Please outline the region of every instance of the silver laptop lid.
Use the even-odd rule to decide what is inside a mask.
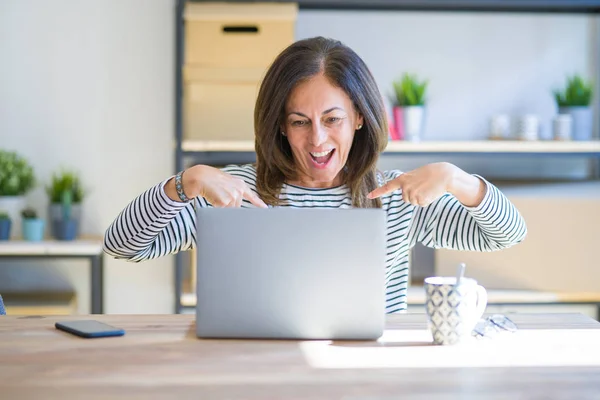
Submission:
[[[197,210],[197,333],[199,337],[276,338],[305,339],[375,339],[383,332],[385,296],[386,214],[381,209],[280,209],[201,208]]]

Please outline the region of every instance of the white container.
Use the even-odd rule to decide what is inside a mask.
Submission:
[[[555,140],[572,140],[572,133],[573,119],[570,114],[559,114],[554,118],[553,123],[553,135]]]
[[[559,114],[569,114],[572,118],[572,125],[571,136],[574,141],[587,141],[592,140],[593,122],[593,117],[592,108],[589,106],[576,106],[572,107],[559,107]]]
[[[539,139],[539,118],[535,115],[525,115],[520,118],[517,123],[516,130],[515,134],[516,134],[517,139],[524,140],[531,140],[531,141]]]
[[[403,113],[405,128],[405,139],[409,141],[420,141],[423,131],[425,110],[423,106],[408,106],[403,108]]]
[[[489,139],[508,139],[510,132],[510,117],[505,114],[499,114],[491,117],[490,124]]]

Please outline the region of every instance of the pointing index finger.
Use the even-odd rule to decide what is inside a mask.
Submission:
[[[384,195],[392,192],[397,189],[401,187],[401,185],[397,178],[393,180],[388,182],[384,185],[380,187],[376,188],[376,189],[369,193],[367,197],[370,199],[374,199],[380,197]]]
[[[249,201],[256,206],[260,208],[268,208],[268,207],[263,201],[263,200],[258,197],[250,188],[246,187],[243,197],[247,200]]]

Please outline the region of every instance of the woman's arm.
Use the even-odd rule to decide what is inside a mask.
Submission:
[[[175,179],[172,177],[146,191],[132,201],[117,217],[106,231],[103,246],[104,251],[113,257],[135,262],[159,257],[195,247],[196,239],[196,215],[192,202],[180,202],[175,186]],[[188,199],[199,199],[194,203],[199,207],[240,207],[245,202],[244,206],[267,207],[248,184],[254,184],[255,176],[248,173],[247,168],[233,166],[220,170],[206,165],[196,165],[183,172],[182,180],[184,193]]]
[[[394,178],[381,187],[373,191],[370,196],[375,197],[401,189],[392,195],[396,200],[415,205],[409,237],[412,246],[417,240],[430,247],[440,247],[461,250],[488,251],[506,248],[522,241],[527,233],[525,222],[516,208],[496,187],[478,176],[469,174],[449,163],[434,163],[403,174],[397,171]]]
[[[415,213],[409,235],[411,245],[418,241],[429,247],[476,251],[492,251],[508,248],[522,241],[527,233],[526,223],[514,205],[493,185],[482,179],[481,181],[485,188],[485,194],[481,202],[475,206],[468,206],[461,203],[455,195],[447,193],[426,207],[416,207]]]
[[[133,200],[117,217],[106,231],[103,246],[105,252],[116,258],[136,262],[151,259],[189,249],[195,245],[196,223],[196,218],[192,203],[185,203],[171,199],[165,191],[165,186],[174,179],[170,179],[155,186],[146,191]]]

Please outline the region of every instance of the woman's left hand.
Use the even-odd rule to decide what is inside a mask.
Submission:
[[[405,173],[369,193],[368,198],[376,198],[401,188],[404,202],[417,206],[425,207],[432,203],[446,193],[453,194],[464,206],[474,207],[480,204],[484,198],[487,191],[487,187],[483,180],[466,172],[452,164],[445,162],[440,162],[427,165]]]
[[[444,194],[449,191],[450,187],[458,168],[452,164],[444,162],[429,164],[403,174],[371,192],[368,196],[370,198],[376,198],[398,189],[402,189],[402,196],[404,201],[413,205],[424,207],[432,203]]]

